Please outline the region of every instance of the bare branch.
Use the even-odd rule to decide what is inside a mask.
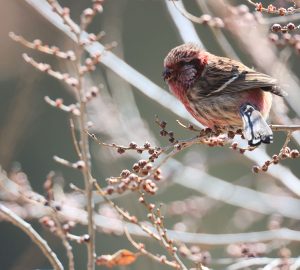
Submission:
[[[132,245],[143,254],[160,263],[162,263],[170,266],[176,269],[178,269],[178,267],[177,263],[175,263],[166,259],[163,259],[163,258],[153,254],[145,249],[144,245],[138,243],[134,241],[129,232],[127,228],[128,227],[124,227],[124,231],[127,238]]]
[[[18,227],[30,237],[33,242],[37,245],[48,259],[55,270],[64,270],[63,266],[55,254],[44,239],[33,229],[31,225],[22,219],[2,204],[0,204],[0,210],[2,214],[4,214],[7,219],[16,226]]]
[[[77,59],[76,58],[75,55],[73,51],[62,52],[59,48],[55,47],[54,46],[50,47],[47,45],[43,45],[41,40],[35,40],[32,42],[30,42],[23,37],[12,32],[10,32],[9,35],[10,38],[17,42],[18,42],[28,48],[40,51],[40,52],[56,56],[59,58],[73,61]]]

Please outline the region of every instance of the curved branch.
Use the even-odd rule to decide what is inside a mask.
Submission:
[[[37,245],[48,259],[55,270],[62,270],[64,269],[61,263],[54,252],[52,250],[45,240],[33,229],[31,225],[18,216],[8,208],[2,204],[0,204],[0,212],[4,215],[5,215],[6,219],[16,226],[18,227],[30,237],[33,242]]]
[[[105,52],[101,59],[101,63],[112,70],[121,77],[137,88],[137,89],[148,97],[169,110],[178,116],[189,121],[197,126],[204,127],[192,117],[188,113],[182,104],[173,96],[162,89],[150,80],[120,59],[117,56],[110,52]],[[76,36],[63,23],[60,18],[53,13],[50,6],[45,2],[34,0],[26,0],[27,3],[35,9],[49,21],[73,40],[76,42]],[[272,167],[267,173],[271,175],[276,179],[277,179],[293,193],[300,197],[300,186],[299,184],[300,180],[288,169],[280,165]],[[249,153],[251,154],[245,153],[248,158],[256,163],[262,163],[270,158],[263,149],[257,149],[254,156],[253,152]],[[104,46],[98,42],[94,43],[84,48],[92,55],[104,50]],[[188,29],[193,26],[191,22],[188,23],[184,24],[187,28],[179,30],[183,38],[188,38],[188,36],[181,33],[182,32],[193,33],[194,42],[196,37],[196,32]],[[173,6],[179,16],[173,18],[173,21],[180,20],[180,17],[187,21],[189,21],[179,13]],[[88,33],[83,33],[83,39],[87,34]],[[192,41],[190,39],[183,41]]]

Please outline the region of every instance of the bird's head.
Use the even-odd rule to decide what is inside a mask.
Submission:
[[[170,51],[164,60],[164,66],[163,77],[166,82],[170,85],[174,84],[183,88],[186,89],[192,86],[201,75],[204,68],[207,63],[207,53],[199,48],[196,44],[191,43],[187,43],[174,48]]]

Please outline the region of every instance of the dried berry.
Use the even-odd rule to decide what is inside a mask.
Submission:
[[[145,142],[144,147],[145,149],[149,149],[151,146],[152,145],[148,142]]]
[[[151,155],[156,151],[152,148],[148,150],[148,153]]]
[[[282,30],[282,26],[279,24],[273,24],[271,28],[272,31],[275,32],[280,32]]]
[[[167,123],[168,122],[162,121],[161,121],[159,125],[160,125],[160,127],[164,129],[166,127]]]
[[[117,150],[117,152],[120,154],[122,154],[126,151],[122,148],[120,146]]]
[[[147,164],[147,161],[145,160],[139,160],[138,163],[139,167],[142,168]]]
[[[299,151],[295,149],[291,151],[290,154],[291,158],[295,158],[299,157]]]
[[[132,167],[133,171],[138,172],[139,172],[140,167],[138,163],[135,163]]]
[[[122,178],[125,178],[129,176],[130,175],[130,171],[126,169],[122,171],[120,175]]]
[[[256,10],[260,12],[262,11],[263,7],[262,3],[260,2],[261,3],[257,3],[256,6]]]
[[[254,173],[258,173],[260,169],[259,166],[254,166],[253,165],[252,170]]]
[[[161,136],[166,136],[168,134],[166,130],[161,130],[160,133]]]
[[[132,149],[136,149],[137,148],[137,144],[135,142],[131,142],[129,145],[130,148]]]
[[[286,15],[287,11],[286,9],[281,7],[281,8],[278,9],[279,15],[282,16]]]
[[[290,22],[290,23],[287,24],[287,28],[291,31],[295,29],[296,28],[295,24]]]

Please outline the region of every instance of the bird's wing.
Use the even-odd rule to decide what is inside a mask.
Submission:
[[[275,79],[265,74],[261,73],[249,68],[237,61],[228,58],[222,57],[218,57],[211,55],[208,62],[195,86],[199,91],[199,96],[210,96],[214,95],[221,94],[233,93],[251,89],[260,88],[265,91],[268,91],[280,96],[286,96],[285,92],[278,86]]]

